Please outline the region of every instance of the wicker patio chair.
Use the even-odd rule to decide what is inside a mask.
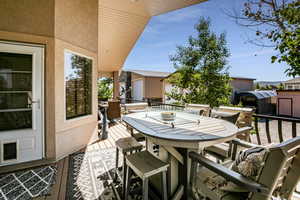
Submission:
[[[194,152],[190,152],[189,156],[192,160],[191,169],[191,175],[192,193],[194,199],[204,198],[214,200],[264,200],[279,199],[290,200],[296,187],[296,186],[300,179],[300,137],[296,137],[280,144],[271,146],[266,150],[259,166],[261,166],[254,179],[242,175],[222,165],[216,163]],[[244,190],[241,192],[233,192],[225,191],[219,184],[224,181],[234,183]],[[248,148],[258,146],[239,140],[233,140],[234,147],[233,150],[232,158],[236,158],[237,147],[242,146]],[[241,154],[237,157],[240,159]],[[236,159],[232,159],[233,162]]]

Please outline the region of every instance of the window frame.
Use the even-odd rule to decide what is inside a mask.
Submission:
[[[64,80],[63,78],[64,84],[64,121],[74,121],[81,120],[87,118],[88,118],[94,115],[93,104],[94,106],[93,96],[93,92],[94,86],[93,82],[94,72],[94,58],[77,52],[67,49],[65,49],[64,52]],[[91,60],[92,61],[91,72],[91,107],[91,111],[89,114],[81,115],[67,119],[67,109],[66,100],[67,96],[66,89],[66,78],[67,72],[65,64],[65,57],[66,53],[69,53],[86,58]]]

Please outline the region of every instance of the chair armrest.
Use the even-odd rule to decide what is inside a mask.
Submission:
[[[235,140],[232,140],[232,142],[234,145],[241,146],[246,148],[261,147],[260,145],[253,144],[248,142],[237,139],[233,139]]]
[[[232,182],[246,189],[250,192],[268,193],[268,188],[254,181],[243,176],[238,173],[231,170],[225,167],[206,158],[194,152],[190,152],[189,156],[195,163],[195,161],[199,163],[203,166],[214,172],[219,175]]]
[[[247,127],[243,127],[238,129],[238,133],[236,134],[241,134],[245,132],[250,131],[254,128],[250,126],[245,126]]]

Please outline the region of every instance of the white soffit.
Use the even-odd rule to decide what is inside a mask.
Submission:
[[[99,60],[98,71],[106,72],[117,71],[122,67],[129,53],[150,19],[153,16],[181,8],[196,4],[205,1],[203,0],[99,0]]]

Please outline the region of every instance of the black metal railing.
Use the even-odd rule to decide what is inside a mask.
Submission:
[[[283,117],[266,115],[256,114],[253,115],[254,119],[254,124],[256,139],[258,144],[262,144],[262,137],[265,138],[267,143],[271,143],[277,141],[282,142],[287,139],[296,137],[299,133],[297,133],[297,124],[300,124],[300,119]],[[264,123],[264,129],[263,132],[260,128],[259,123]],[[291,130],[289,135],[285,132],[283,132],[287,129]],[[273,127],[270,127],[270,122],[273,121],[277,121],[277,123],[272,123]],[[290,126],[288,127],[283,127],[283,125],[286,126]],[[263,133],[267,135],[262,135]]]

